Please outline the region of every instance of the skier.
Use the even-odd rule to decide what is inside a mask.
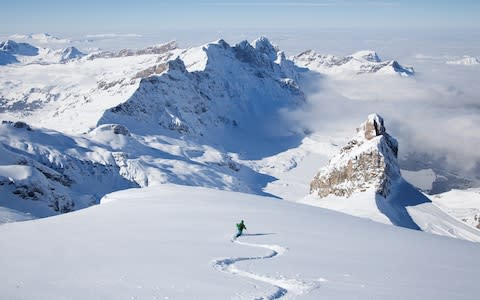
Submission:
[[[244,223],[244,220],[241,220],[241,222],[236,224],[237,228],[237,233],[235,237],[236,238],[238,238],[241,234],[242,236],[243,229],[247,230],[247,229]]]

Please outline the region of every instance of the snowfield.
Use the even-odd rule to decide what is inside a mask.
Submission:
[[[477,278],[480,262],[477,258],[478,244],[380,224],[327,210],[259,196],[201,188],[167,185],[129,190],[111,194],[104,198],[101,205],[51,218],[0,225],[0,269],[0,290],[3,299],[278,299],[476,299],[480,291]],[[240,218],[245,220],[249,233],[234,242],[230,241]]]
[[[44,48],[9,40],[0,44],[0,299],[434,299],[476,299],[480,291],[478,280],[480,242],[478,189],[454,190],[428,198],[418,188],[428,193],[475,186],[475,153],[468,146],[457,151],[469,164],[470,172],[456,172],[455,156],[439,158],[426,154],[466,140],[471,147],[479,138],[469,129],[475,118],[460,122],[454,116],[432,130],[422,124],[425,103],[412,116],[414,123],[395,112],[391,135],[386,133],[382,118],[371,111],[402,107],[433,94],[441,100],[458,92],[455,87],[439,88],[420,84],[423,74],[392,59],[382,60],[375,51],[365,50],[346,56],[323,55],[310,50],[290,58],[265,37],[230,45],[222,39],[196,47],[181,50],[174,41],[140,49],[82,51],[70,46],[82,43],[45,34],[11,36],[20,41],[34,42],[57,49]],[[423,138],[418,149],[393,138],[395,131]],[[237,221],[244,219],[249,232],[237,239],[232,239]],[[430,140],[431,132],[443,132],[452,140],[439,146]],[[477,69],[448,65],[442,59],[441,66],[474,75]],[[368,114],[353,140],[348,141],[355,128]],[[101,34],[89,37],[95,40],[115,37]],[[456,139],[458,132],[470,133],[463,139]],[[398,163],[403,148],[403,166]]]
[[[452,190],[448,192],[430,196],[431,200],[445,211],[472,226],[480,229],[480,188],[471,188],[473,189],[461,190]]]

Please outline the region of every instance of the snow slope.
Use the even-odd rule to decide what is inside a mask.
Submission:
[[[99,203],[100,198],[107,193],[117,190],[139,186],[135,183],[121,176],[113,154],[107,149],[102,149],[101,145],[83,138],[67,136],[55,131],[32,127],[22,122],[1,122],[0,127],[0,184],[1,190],[0,206],[6,208],[11,212],[17,212],[21,216],[27,214],[31,217],[44,217],[87,207],[94,204]],[[11,217],[4,217],[0,217],[4,221],[16,220]]]
[[[4,122],[0,127],[0,177],[1,193],[0,206],[24,213],[29,213],[34,217],[44,217],[83,208],[97,203],[102,196],[113,191],[134,187],[143,187],[168,183],[200,186],[266,195],[262,186],[275,179],[256,170],[245,163],[237,162],[228,154],[213,147],[184,140],[180,137],[174,138],[161,135],[144,136],[131,133],[126,127],[116,124],[104,124],[81,136],[63,134],[59,132],[30,126],[21,122]],[[11,215],[0,220],[13,220]]]
[[[476,188],[470,188],[472,189],[460,190],[452,190],[448,192],[430,196],[431,200],[445,211],[472,226],[480,229],[480,189]]]
[[[464,239],[476,242],[480,242],[480,231],[472,226],[461,221],[461,218],[455,218],[452,209],[447,209],[431,201],[407,182],[402,179],[394,184],[392,188],[394,192],[391,196],[385,198],[377,194],[374,188],[368,189],[362,192],[356,193],[349,197],[344,197],[332,195],[320,199],[316,196],[310,195],[299,201],[301,203],[308,204],[314,206],[325,208],[368,219],[385,224],[389,224],[416,230],[420,230],[435,234]],[[459,206],[465,209],[463,205],[459,203]]]
[[[165,185],[157,187],[124,191],[108,195],[100,205],[66,215],[27,222],[12,223],[0,226],[0,296],[6,299],[277,299],[475,299],[480,291],[476,280],[480,263],[476,258],[479,248],[477,244],[379,224],[330,211],[264,197],[199,188]],[[241,218],[245,219],[249,233],[234,243],[230,242],[235,222]],[[223,266],[231,271],[224,272]]]

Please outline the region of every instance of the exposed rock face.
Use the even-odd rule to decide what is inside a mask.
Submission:
[[[21,121],[15,121],[17,122],[9,121],[2,121],[2,125],[6,125],[10,126],[14,128],[23,129],[30,131],[32,131],[31,127],[26,123]]]
[[[222,40],[199,47],[189,49],[174,58],[137,73],[135,77],[140,77],[139,87],[128,100],[106,111],[97,125],[114,123],[125,124],[131,128],[140,122],[150,127],[190,136],[218,138],[218,134],[211,134],[213,129],[233,129],[241,127],[245,130],[251,130],[251,124],[255,122],[264,122],[266,113],[273,117],[283,108],[296,107],[304,102],[305,98],[296,80],[299,69],[265,38],[260,38],[251,44],[245,40],[232,47]],[[259,132],[255,127],[255,135]]]
[[[156,54],[164,54],[172,50],[177,49],[177,43],[174,41],[170,41],[170,42],[163,44],[153,46],[138,50],[127,49],[123,49],[118,52],[105,51],[94,53],[89,54],[86,58],[88,60],[92,60],[100,58],[124,57],[141,55]]]
[[[270,42],[267,38],[262,36],[253,42],[253,47],[258,51],[262,53],[267,56],[270,60],[274,61],[277,57],[277,52],[279,51],[278,47],[276,47],[270,43]]]
[[[117,135],[129,136],[131,135],[129,130],[128,129],[128,128],[123,125],[117,124],[103,124],[94,129],[94,132],[111,132]]]
[[[357,130],[357,135],[344,146],[339,153],[330,160],[329,164],[316,175],[310,185],[310,193],[315,193],[322,197],[333,195],[348,197],[354,192],[358,192],[365,191],[367,188],[374,187],[377,193],[385,197],[389,196],[392,182],[401,177],[397,161],[398,145],[397,141],[386,132],[383,120],[378,114],[371,114],[366,121]]]

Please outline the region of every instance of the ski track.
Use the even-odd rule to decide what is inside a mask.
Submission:
[[[283,255],[288,250],[282,246],[276,245],[260,244],[250,243],[239,241],[236,237],[231,241],[244,246],[267,249],[271,251],[271,253],[265,256],[243,257],[226,258],[214,260],[213,263],[214,268],[220,271],[270,284],[276,288],[275,292],[264,297],[256,297],[255,300],[266,299],[271,300],[283,298],[284,299],[293,299],[295,296],[305,294],[314,289],[319,287],[319,283],[308,283],[294,279],[280,278],[275,278],[246,271],[237,268],[235,264],[239,262],[246,261],[269,259]]]

